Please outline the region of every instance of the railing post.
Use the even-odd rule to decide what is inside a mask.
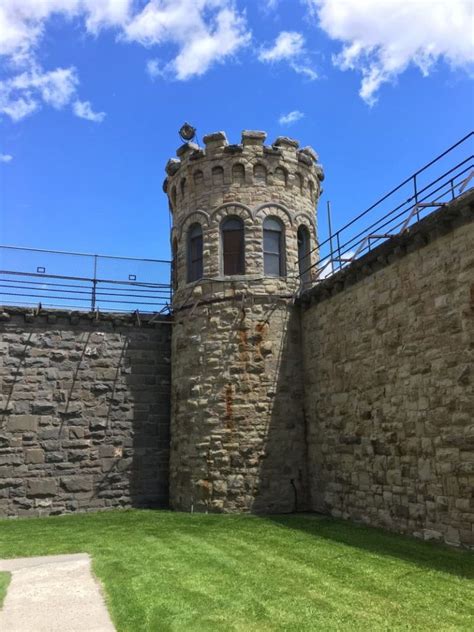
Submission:
[[[337,240],[338,259],[339,264],[339,268],[340,270],[342,266],[341,257],[340,243],[339,234],[339,230],[336,234]]]
[[[452,200],[456,199],[455,198],[454,181],[454,179],[452,179],[450,180],[451,190]]]
[[[96,298],[97,276],[97,263],[98,255],[94,255],[94,270],[92,283],[93,287],[92,286],[91,305],[91,311],[95,311],[96,307]]]
[[[414,196],[416,209],[417,222],[420,219],[418,209],[418,195],[417,182],[416,173],[413,177],[414,192]]]
[[[327,201],[327,205],[328,227],[329,232],[330,250],[330,255],[331,267],[333,270],[333,253],[332,232],[331,211],[331,206],[330,201]],[[321,253],[318,254],[321,256]]]

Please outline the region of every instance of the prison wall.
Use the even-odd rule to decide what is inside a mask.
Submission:
[[[165,319],[108,314],[86,314],[5,307],[0,315],[0,517],[56,514],[124,507],[165,507],[168,501],[170,366],[170,323]]]
[[[428,539],[443,540],[452,544],[474,546],[474,228],[473,217],[474,197],[471,192],[418,223],[409,232],[386,243],[305,295],[302,308],[305,402],[308,429],[308,462],[311,509],[339,517],[355,520]]]

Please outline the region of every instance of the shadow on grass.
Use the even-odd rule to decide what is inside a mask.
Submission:
[[[262,517],[266,521],[292,530],[296,530],[319,539],[329,540],[350,547],[363,550],[375,555],[396,558],[426,569],[450,574],[465,579],[474,579],[474,554],[468,551],[456,550],[442,544],[421,541],[411,537],[387,532],[380,529],[329,517],[314,513],[307,514],[273,515]]]

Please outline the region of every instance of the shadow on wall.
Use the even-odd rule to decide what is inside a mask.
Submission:
[[[341,544],[341,554],[344,555],[344,549],[359,549],[381,557],[391,557],[405,561],[424,569],[433,570],[464,578],[474,579],[473,554],[467,551],[454,550],[446,545],[422,541],[402,535],[387,532],[381,529],[323,516],[319,514],[302,514],[298,516],[269,516],[264,519],[284,528],[300,531],[305,534],[316,539],[330,540]]]
[[[3,329],[7,343],[4,347],[3,366],[7,369],[4,380],[0,477],[13,480],[15,486],[9,484],[9,497],[0,500],[0,513],[4,515],[33,515],[93,510],[117,507],[164,507],[168,505],[170,351],[170,325],[161,322],[154,327],[115,326],[109,321],[89,321],[85,318],[73,325],[64,318],[51,325],[46,316],[36,317],[34,321],[26,324],[23,316],[16,316]]]
[[[268,408],[262,416],[263,420],[267,414],[268,421],[260,429],[262,436],[262,450],[259,462],[258,480],[251,509],[253,513],[266,514],[299,512],[307,509],[306,434],[303,401],[303,382],[300,326],[299,313],[293,305],[276,304],[268,309],[263,320],[256,325],[250,351],[257,360],[260,353],[265,370],[261,375],[262,402],[266,396]]]
[[[169,507],[169,453],[170,431],[170,382],[169,339],[165,350],[163,346],[164,337],[133,329],[124,337],[122,349],[119,357],[107,407],[105,442],[109,441],[109,446],[104,445],[103,451],[107,458],[104,476],[96,483],[95,496],[119,498],[122,485],[128,485],[131,507],[150,508]],[[170,325],[163,325],[164,333],[170,333]],[[132,409],[132,424],[126,419]]]

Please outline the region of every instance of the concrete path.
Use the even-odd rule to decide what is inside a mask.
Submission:
[[[112,623],[105,605],[98,582],[91,573],[90,557],[86,554],[67,555],[23,558],[0,560],[0,571],[10,571],[12,575],[3,607],[0,611],[0,632],[114,632],[115,628]]]

